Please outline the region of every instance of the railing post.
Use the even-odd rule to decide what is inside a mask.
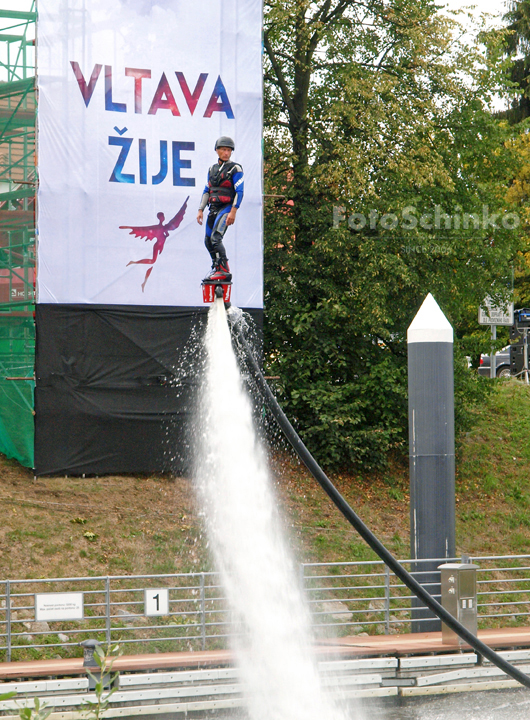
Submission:
[[[389,567],[385,564],[385,601],[384,605],[385,613],[385,634],[389,635],[390,631],[390,574]]]
[[[10,587],[10,581],[6,579],[6,648],[7,662],[11,662],[11,610]]]
[[[107,645],[111,645],[111,628],[110,605],[110,578],[107,576],[105,580],[105,611],[106,633],[106,641]]]
[[[202,650],[205,651],[206,641],[206,628],[205,605],[205,580],[204,573],[201,573],[200,578],[200,587],[201,627],[201,634]]]

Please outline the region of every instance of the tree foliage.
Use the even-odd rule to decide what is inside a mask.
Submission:
[[[508,12],[504,16],[507,26],[506,54],[513,59],[509,74],[516,93],[510,109],[505,115],[512,124],[519,123],[530,116],[530,86],[529,82],[530,74],[530,0],[516,0],[511,2]]]
[[[458,40],[458,25],[441,14],[432,0],[270,0],[265,3],[265,186],[266,358],[270,372],[281,377],[282,403],[296,422],[307,444],[325,465],[338,467],[353,463],[371,467],[384,463],[390,450],[407,446],[406,330],[427,293],[431,291],[457,331],[466,330],[486,294],[503,295],[520,234],[509,217],[506,190],[518,157],[507,143],[510,129],[487,111],[491,96],[504,82],[502,33],[483,35],[481,47],[467,47]],[[458,375],[461,386],[472,381],[463,373]],[[456,398],[468,397],[470,393],[459,387]]]
[[[530,142],[528,132],[528,126],[530,114],[530,0],[517,0],[510,3],[510,8],[504,17],[507,27],[506,55],[513,60],[509,75],[513,85],[514,96],[509,110],[502,114],[514,127],[515,138],[512,145],[520,160],[520,165],[508,190],[508,199],[518,207],[524,230],[522,246],[518,254],[514,269],[515,281],[514,293],[516,302],[519,307],[530,307],[530,237],[528,231],[530,224]]]

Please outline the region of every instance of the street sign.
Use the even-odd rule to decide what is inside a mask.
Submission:
[[[144,591],[144,615],[149,616],[160,616],[169,614],[169,592],[167,588],[151,588]]]
[[[494,305],[488,296],[484,301],[484,303],[486,310],[479,306],[478,317],[479,324],[498,326],[499,325],[513,325],[514,319],[514,307],[513,303],[507,303],[505,307],[498,306]]]

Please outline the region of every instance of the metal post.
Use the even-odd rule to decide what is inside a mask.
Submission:
[[[200,578],[200,595],[201,611],[201,631],[202,649],[204,652],[206,643],[206,629],[205,606],[205,580],[204,573],[201,573]]]
[[[491,325],[491,340],[490,365],[490,378],[492,379],[496,378],[496,363],[495,352],[496,330],[496,325]]]
[[[389,635],[390,631],[390,571],[387,565],[385,565],[385,629],[385,634]]]
[[[106,632],[106,641],[109,646],[111,642],[111,628],[110,605],[110,578],[106,576],[105,583],[105,610]]]
[[[10,588],[10,581],[6,579],[6,641],[7,649],[6,647],[7,662],[11,662],[12,649],[11,646],[11,611]]]
[[[411,557],[415,560],[455,557],[455,468],[453,358],[453,329],[431,294],[429,294],[409,327],[407,336],[408,348],[409,433]],[[441,629],[440,621],[419,601],[412,599],[412,632],[437,631]],[[440,573],[436,562],[413,563],[413,573],[421,570],[420,581],[435,596],[440,594]]]
[[[23,39],[21,43],[22,47],[23,67],[23,79],[26,79],[27,71],[27,55],[26,36],[26,32],[24,32],[23,37]]]
[[[523,328],[523,352],[524,374],[524,381],[528,386],[528,328]]]

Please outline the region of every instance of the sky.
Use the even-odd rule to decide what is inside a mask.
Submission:
[[[461,9],[466,7],[475,6],[474,13],[478,15],[482,12],[491,14],[496,18],[501,18],[508,8],[508,4],[509,0],[439,0],[440,5],[444,4],[449,8],[454,10]]]
[[[505,7],[505,0],[473,0],[445,0],[446,4],[452,7],[457,8],[474,4],[481,8],[482,10],[497,15],[503,14]],[[0,7],[4,9],[12,9],[25,10],[30,8],[31,4],[31,0],[0,0]],[[439,0],[440,4],[443,4],[443,0]]]
[[[494,15],[501,15],[506,9],[506,0],[482,0],[468,1],[464,2],[463,0],[445,0],[447,5],[456,8],[473,5],[477,6],[477,10],[480,9],[481,11],[490,13]]]
[[[490,13],[496,16],[501,16],[506,9],[507,0],[439,0],[440,5],[444,3],[451,8],[456,9],[466,6],[477,5],[477,12],[480,10]],[[0,0],[0,6],[2,9],[25,10],[30,9],[31,5],[31,0]]]

